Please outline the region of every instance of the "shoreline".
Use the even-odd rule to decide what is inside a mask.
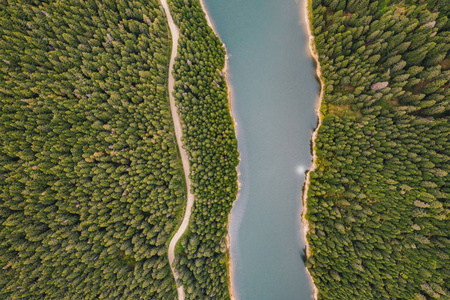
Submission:
[[[312,23],[310,16],[312,17],[312,11],[310,11],[310,0],[304,0],[303,14],[308,41],[308,46],[309,52],[315,63],[316,78],[317,78],[320,84],[320,90],[316,106],[316,113],[318,121],[316,127],[311,136],[312,150],[312,162],[311,166],[306,174],[303,190],[303,210],[301,215],[303,227],[303,234],[306,247],[306,259],[310,256],[311,249],[307,240],[307,235],[310,229],[309,221],[305,217],[307,213],[307,196],[310,184],[310,173],[316,169],[317,167],[316,161],[317,157],[315,149],[316,145],[316,140],[318,133],[318,131],[322,123],[322,118],[320,110],[322,104],[324,93],[324,83],[322,79],[322,73],[318,54],[314,44],[315,40],[315,37],[312,32]],[[312,277],[307,267],[306,270],[311,281],[313,289],[313,299],[317,300],[318,298],[319,291],[315,285]]]
[[[203,0],[199,0],[206,19],[208,26],[212,29],[214,33],[219,39],[222,45],[225,50],[225,58],[224,67],[221,72],[225,79],[227,87],[227,91],[228,105],[231,118],[233,122],[236,138],[237,140],[237,123],[235,119],[233,114],[232,103],[232,89],[228,79],[229,73],[228,75],[229,59],[228,52],[225,43],[221,39],[210,17],[206,6]],[[230,298],[232,300],[236,300],[236,298],[233,287],[232,275],[231,248],[231,240],[229,228],[230,223],[231,219],[231,210],[228,216],[227,231],[227,235],[225,239],[227,251],[227,261],[226,263],[228,271],[227,278],[228,287]],[[233,202],[237,201],[239,195],[239,191],[241,187],[241,182],[239,181],[240,173],[238,168],[240,164],[241,160],[239,152],[239,162],[236,168],[238,180],[237,181],[238,187],[238,191],[236,194],[236,198]]]
[[[169,243],[168,252],[169,263],[175,282],[178,296],[178,300],[184,300],[185,298],[184,285],[177,286],[177,282],[179,278],[179,274],[173,266],[173,264],[175,257],[175,246],[188,227],[194,201],[194,196],[191,192],[191,182],[189,177],[190,171],[190,166],[189,159],[182,143],[181,138],[183,133],[180,118],[178,114],[178,109],[175,103],[173,92],[175,82],[172,73],[176,55],[177,57],[178,42],[180,34],[178,28],[172,18],[167,0],[161,0],[161,4],[164,10],[172,39],[172,46],[168,74],[168,90],[171,113],[174,128],[174,132],[180,153],[185,179],[187,192],[185,212],[182,222],[178,229],[173,236]]]

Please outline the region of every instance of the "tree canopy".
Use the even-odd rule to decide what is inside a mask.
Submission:
[[[176,288],[168,262],[167,245],[182,215],[185,196],[184,177],[173,132],[166,85],[170,46],[168,27],[157,0],[123,1],[60,0],[56,1],[2,1],[0,5],[0,173],[0,299],[173,299],[176,295]]]
[[[359,1],[311,0],[313,30],[325,87],[321,111],[322,122],[316,142],[317,168],[311,175],[306,217],[311,225],[307,238],[311,248],[307,262],[307,266],[319,290],[319,299],[448,299],[450,284],[449,195],[450,191],[449,138],[450,35],[449,8],[447,1]]]
[[[237,174],[236,167],[238,163],[237,141],[235,135],[233,121],[231,117],[227,94],[227,87],[223,71],[225,60],[225,51],[219,39],[208,25],[200,3],[196,0],[171,0],[171,13],[180,29],[179,49],[174,67],[175,89],[175,100],[181,115],[184,143],[190,160],[192,189],[195,200],[188,231],[180,244],[176,258],[176,264],[181,276],[181,280],[184,285],[187,299],[228,299],[226,241],[228,216],[237,192]]]

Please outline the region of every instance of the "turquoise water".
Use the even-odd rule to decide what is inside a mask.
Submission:
[[[231,255],[233,270],[233,285],[237,298],[241,300],[271,300],[312,299],[312,291],[302,258],[304,246],[301,229],[301,191],[304,181],[304,172],[311,164],[310,143],[311,134],[316,124],[315,108],[319,87],[314,75],[314,63],[308,54],[307,41],[300,9],[304,5],[293,0],[278,1],[274,0],[206,0],[207,8],[218,32],[230,55],[229,77],[232,88],[233,113],[237,123],[239,150],[241,154],[240,175],[241,186],[240,195],[233,208],[230,226],[231,244]]]

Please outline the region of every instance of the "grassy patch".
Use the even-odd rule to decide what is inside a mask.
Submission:
[[[351,109],[351,104],[339,105],[328,104],[327,110],[328,112],[337,116],[342,119],[344,116],[348,117],[352,117],[358,120],[360,120],[362,116],[359,110],[355,111]]]
[[[442,68],[443,69],[445,70],[450,69],[450,59],[444,59],[440,64]]]

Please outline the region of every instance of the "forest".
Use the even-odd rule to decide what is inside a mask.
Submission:
[[[450,229],[448,225],[450,206],[449,116],[450,104],[450,6],[447,1],[427,1],[311,0],[310,5],[310,16],[324,84],[324,95],[320,110],[322,121],[316,141],[317,168],[311,175],[306,217],[311,226],[306,238],[311,246],[306,264],[319,291],[319,299],[450,299]]]
[[[191,220],[187,232],[178,245],[176,256],[176,265],[186,292],[186,299],[229,299],[227,268],[227,252],[226,241],[228,216],[237,192],[237,174],[236,167],[238,163],[237,141],[235,135],[233,121],[230,114],[227,92],[227,87],[223,71],[225,60],[225,50],[220,40],[208,25],[200,3],[196,0],[172,0],[170,4],[173,17],[180,30],[179,46],[173,73],[175,81],[174,96],[179,111],[183,129],[183,142],[190,160],[192,189],[195,199]]]
[[[157,0],[129,1],[60,0],[56,1],[10,1],[0,2],[0,237],[0,299],[174,299],[177,295],[175,283],[168,263],[167,246],[183,215],[186,191],[181,163],[178,156],[166,86],[170,53],[170,35],[165,17]]]

